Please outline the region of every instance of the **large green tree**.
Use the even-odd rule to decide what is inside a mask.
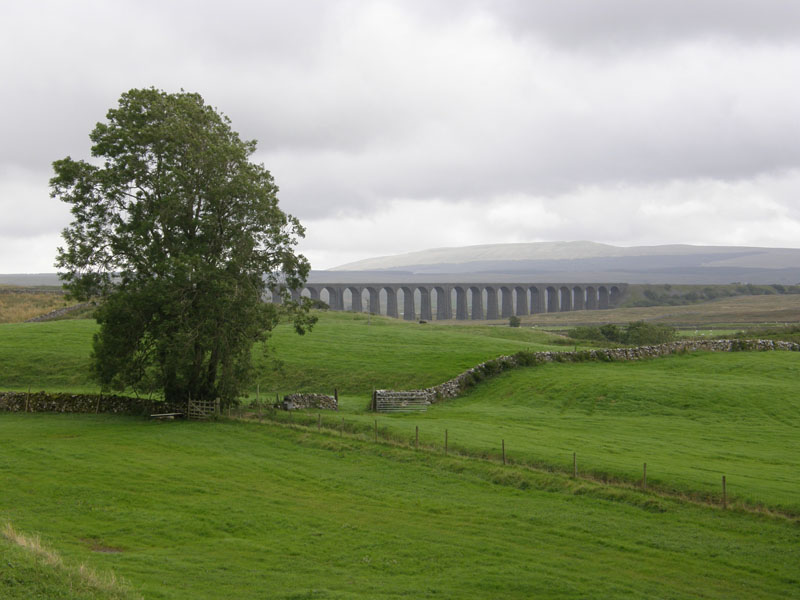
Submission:
[[[305,233],[299,222],[279,209],[275,182],[264,166],[250,161],[257,142],[242,140],[230,126],[230,120],[205,103],[199,94],[181,92],[173,94],[150,88],[129,90],[91,133],[93,161],[65,159],[54,162],[55,175],[50,182],[52,196],[72,205],[73,222],[62,232],[66,245],[58,249],[57,264],[65,287],[77,298],[101,298],[97,319],[101,326],[94,339],[93,370],[103,388],[163,395],[166,400],[216,399],[228,404],[240,396],[251,377],[251,350],[255,342],[264,340],[283,314],[292,320],[299,334],[314,324],[306,305],[291,302],[286,290],[281,307],[263,301],[267,289],[283,286],[283,290],[300,287],[310,269],[307,259],[296,252],[297,239]]]

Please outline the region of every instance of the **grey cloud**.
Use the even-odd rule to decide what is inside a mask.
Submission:
[[[284,207],[304,220],[345,214],[377,214],[394,200],[486,203],[510,193],[534,196],[556,208],[570,191],[589,186],[639,185],[643,189],[692,180],[746,181],[800,167],[800,85],[800,3],[779,0],[741,1],[644,2],[615,0],[464,0],[373,2],[327,0],[219,3],[179,1],[55,2],[0,4],[0,9],[0,165],[4,183],[41,210],[52,210],[41,183],[49,177],[51,161],[67,155],[84,159],[89,153],[88,133],[127,88],[148,86],[196,91],[231,118],[235,130],[260,142],[256,158],[275,174]],[[783,206],[789,218],[798,219],[796,180],[763,187],[764,197]],[[584,233],[564,215],[557,237]],[[638,225],[618,224],[631,235]],[[9,230],[32,232],[20,222]]]
[[[627,0],[560,0],[556,2],[545,0],[489,0],[473,2],[473,6],[498,16],[504,24],[517,33],[536,35],[557,44],[577,48],[589,46],[625,47],[667,43],[687,38],[730,37],[751,41],[774,43],[777,39],[795,43],[800,32],[800,3],[783,0],[690,0],[667,2]]]

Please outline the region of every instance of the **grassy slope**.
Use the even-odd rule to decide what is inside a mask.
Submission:
[[[547,334],[530,329],[518,329],[485,325],[454,326],[445,324],[419,324],[349,313],[323,312],[312,333],[299,337],[289,325],[279,326],[268,343],[269,351],[265,357],[262,344],[254,349],[259,384],[264,393],[303,391],[319,391],[332,392],[334,387],[345,393],[369,394],[374,387],[413,387],[437,384],[484,360],[527,348],[546,349]],[[97,390],[88,377],[88,360],[96,324],[89,319],[39,323],[0,324],[0,390],[37,390],[81,392]],[[273,357],[281,361],[278,370]]]
[[[636,597],[659,598],[785,598],[795,593],[799,584],[800,529],[783,521],[677,503],[632,492],[619,492],[558,476],[367,443],[331,435],[236,423],[156,423],[107,416],[4,415],[0,423],[5,450],[0,456],[0,520],[9,519],[24,531],[37,532],[66,558],[119,574],[147,598],[517,598]],[[99,546],[117,553],[94,552]]]
[[[800,422],[796,392],[800,356],[794,353],[691,355],[637,363],[556,365],[516,371],[479,387],[469,396],[437,406],[424,415],[378,416],[380,425],[409,440],[418,424],[424,443],[442,443],[445,429],[449,430],[449,444],[472,452],[497,455],[503,438],[513,460],[570,468],[572,452],[578,452],[580,469],[634,481],[639,479],[643,462],[647,462],[650,484],[705,494],[719,494],[721,474],[728,476],[730,494],[748,502],[800,512],[794,484],[800,472]],[[340,416],[367,426],[376,416],[364,412],[372,388],[412,388],[438,383],[487,358],[522,348],[541,348],[546,336],[533,330],[483,326],[422,325],[351,314],[325,313],[314,332],[301,338],[285,326],[276,331],[271,343],[284,364],[278,372],[265,360],[260,371],[262,395],[299,390],[331,392],[334,386],[342,392]],[[94,323],[88,320],[0,326],[0,389],[43,389],[77,391],[94,389],[85,372]]]
[[[472,452],[498,454],[504,438],[508,456],[519,461],[555,465],[571,471],[573,452],[577,452],[581,470],[639,481],[644,461],[648,463],[648,482],[670,489],[720,495],[722,474],[728,477],[729,493],[750,503],[783,508],[800,515],[797,481],[800,474],[800,400],[797,395],[797,382],[800,378],[800,354],[792,352],[719,354],[702,353],[629,363],[555,364],[516,370],[484,383],[464,397],[433,406],[426,414],[379,415],[380,426],[410,438],[418,424],[423,441],[442,443],[446,428],[451,446],[461,446]],[[371,423],[375,415],[364,415],[359,418]]]
[[[0,595],[5,600],[139,600],[140,596],[131,592],[127,587],[109,576],[104,577],[87,570],[65,564],[58,555],[50,550],[37,551],[22,547],[7,539],[0,537]]]
[[[3,367],[0,371],[0,389],[26,391],[30,385],[32,390],[79,392],[96,391],[97,387],[89,379],[89,360],[92,336],[98,326],[93,320],[68,320],[37,323],[17,323],[0,325],[0,363]]]

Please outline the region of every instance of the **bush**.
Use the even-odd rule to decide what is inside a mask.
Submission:
[[[666,343],[672,341],[676,338],[677,332],[675,328],[664,325],[647,323],[643,321],[629,323],[624,334],[624,342],[631,345],[649,345]]]
[[[520,327],[521,323],[520,317],[512,315],[509,319],[509,326],[512,327]]]

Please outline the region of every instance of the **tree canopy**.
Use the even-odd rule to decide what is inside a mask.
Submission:
[[[50,182],[52,196],[72,205],[73,222],[62,233],[66,245],[59,248],[56,263],[67,290],[77,298],[100,297],[97,319],[101,327],[94,340],[93,371],[104,389],[132,389],[139,393],[162,393],[167,400],[220,398],[225,404],[236,400],[251,378],[251,351],[254,343],[264,340],[283,314],[292,320],[299,334],[313,325],[307,304],[292,302],[287,290],[301,287],[311,266],[296,250],[297,239],[305,234],[298,220],[279,209],[276,184],[265,166],[250,161],[257,142],[243,140],[231,128],[229,119],[206,104],[199,94],[182,92],[172,94],[151,88],[129,90],[90,133],[92,162],[67,158],[53,162],[55,175]],[[282,286],[284,299],[280,307],[264,301],[266,290]]]

